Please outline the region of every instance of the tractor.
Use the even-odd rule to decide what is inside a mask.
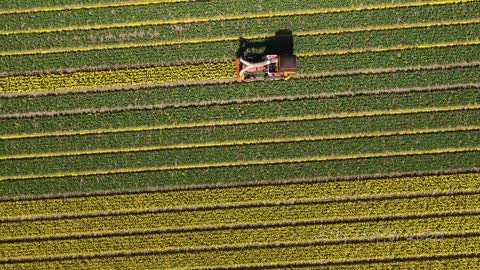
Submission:
[[[248,61],[242,57],[236,57],[236,68],[238,79],[238,81],[270,80],[288,80],[291,75],[297,73],[297,59],[295,55],[291,54],[286,54],[282,55],[266,55],[263,61],[253,63]]]

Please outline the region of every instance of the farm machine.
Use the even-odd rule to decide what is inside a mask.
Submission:
[[[286,54],[282,55],[266,55],[262,61],[253,63],[248,61],[242,57],[236,57],[236,72],[237,70],[238,81],[245,81],[262,80],[260,79],[269,80],[282,80],[280,79],[288,80],[291,75],[297,73],[297,57],[293,54]]]

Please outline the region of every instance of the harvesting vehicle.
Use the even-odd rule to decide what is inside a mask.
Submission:
[[[236,57],[236,67],[238,79],[240,81],[249,81],[261,79],[270,80],[282,80],[280,79],[288,80],[291,75],[297,73],[297,59],[295,55],[291,54],[287,54],[283,55],[266,55],[263,61],[253,63],[248,61],[242,57]]]

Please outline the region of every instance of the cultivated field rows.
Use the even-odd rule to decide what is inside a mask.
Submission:
[[[119,233],[111,236],[103,236],[85,235],[80,238],[62,239],[51,239],[0,244],[2,248],[2,258],[7,259],[33,257],[46,257],[51,256],[49,250],[59,250],[63,256],[69,255],[92,254],[111,252],[142,250],[165,250],[194,248],[198,249],[213,246],[265,244],[270,243],[308,241],[312,239],[323,241],[333,241],[339,236],[329,232],[342,231],[342,240],[349,241],[369,238],[380,230],[379,238],[398,237],[420,237],[429,235],[433,238],[432,234],[452,234],[460,232],[475,232],[475,224],[480,221],[479,216],[459,213],[451,213],[441,217],[421,218],[414,216],[386,221],[359,221],[355,223],[347,223],[321,224],[321,221],[315,220],[306,221],[295,224],[286,225],[287,223],[270,224],[264,228],[254,228],[263,224],[256,224],[233,230],[225,228],[219,228],[212,230],[170,233],[164,233],[153,230],[148,231]],[[381,231],[387,226],[388,231]]]
[[[337,220],[362,219],[362,217],[382,216],[401,215],[442,212],[477,211],[479,201],[478,190],[469,190],[450,193],[408,195],[385,199],[380,196],[378,198],[338,201],[323,203],[314,200],[310,201],[276,202],[250,206],[226,207],[199,208],[188,211],[177,210],[167,211],[157,210],[119,214],[70,217],[61,216],[30,221],[17,221],[5,222],[0,229],[5,240],[41,237],[65,236],[72,236],[88,234],[108,234],[117,231],[134,231],[154,229],[165,231],[184,228],[190,230],[202,227],[243,225],[257,223],[300,221],[310,219],[321,219],[327,222]]]
[[[476,173],[468,173],[455,175],[407,176],[400,178],[379,178],[358,180],[354,181],[350,180],[324,181],[311,179],[312,182],[299,181],[285,182],[274,184],[239,187],[228,186],[210,189],[176,190],[160,190],[141,193],[141,192],[80,197],[46,198],[38,200],[6,200],[0,202],[0,208],[3,215],[0,219],[5,221],[14,219],[19,220],[25,219],[32,220],[39,217],[60,216],[72,216],[105,213],[115,213],[133,211],[163,209],[194,209],[198,207],[211,207],[215,205],[229,205],[251,203],[304,200],[317,198],[328,199],[337,199],[355,197],[384,196],[390,194],[388,190],[396,190],[396,194],[407,193],[436,192],[446,192],[450,190],[475,190],[477,187],[474,180],[480,176]]]
[[[178,87],[129,87],[113,89],[122,91],[96,91],[84,96],[83,92],[66,92],[58,91],[49,95],[39,93],[34,95],[42,98],[32,99],[33,95],[26,94],[8,99],[0,99],[0,119],[81,114],[92,112],[121,112],[121,110],[149,110],[191,106],[225,105],[243,102],[257,102],[291,98],[332,98],[338,96],[359,94],[366,95],[370,93],[375,94],[381,91],[398,92],[433,90],[454,85],[474,85],[480,83],[478,76],[480,62],[459,62],[446,65],[432,65],[398,68],[362,69],[349,72],[336,72],[305,75],[300,80],[269,82],[258,82],[247,84],[238,84],[230,83],[224,84],[216,83]],[[320,89],[312,92],[311,88]],[[186,91],[190,95],[183,95]]]
[[[156,9],[148,5],[138,6],[134,4],[130,6],[106,8],[102,7],[90,9],[68,10],[56,12],[14,13],[9,14],[4,11],[0,20],[5,31],[15,32],[26,31],[26,33],[37,32],[41,29],[45,32],[57,32],[64,27],[71,31],[80,28],[89,29],[84,19],[95,17],[96,25],[91,28],[113,28],[117,25],[121,27],[134,27],[140,24],[176,24],[218,20],[222,21],[284,16],[295,16],[336,13],[344,13],[373,10],[385,10],[399,8],[457,4],[468,4],[476,0],[445,0],[441,1],[409,0],[398,0],[394,2],[382,0],[369,0],[357,5],[348,5],[342,1],[331,1],[327,3],[319,3],[312,0],[307,0],[300,3],[284,3],[278,0],[274,0],[261,5],[253,0],[248,0],[241,4],[233,0],[224,0],[222,1],[212,1],[207,3],[200,1],[180,2],[170,5],[159,4]],[[142,15],[142,21],[136,20],[132,22],[131,18],[138,14]],[[78,17],[65,19],[69,15],[73,13]],[[57,23],[50,19],[53,18],[58,19]],[[16,24],[23,21],[23,25]],[[30,22],[34,22],[31,27]]]
[[[480,0],[371,0],[358,2],[307,0],[303,1],[169,0],[132,1],[116,0],[67,0],[45,3],[30,1],[5,3],[0,10],[0,268],[5,269],[300,269],[474,269],[479,265],[480,163],[480,75]],[[234,59],[241,45],[269,40],[281,29],[291,29],[300,71],[288,81],[236,83]]]
[[[78,269],[104,268],[121,267],[127,269],[131,269],[137,265],[153,268],[159,265],[169,268],[198,269],[212,269],[216,267],[223,269],[228,267],[247,268],[257,268],[291,266],[306,264],[322,265],[327,264],[351,264],[357,262],[354,260],[342,259],[352,254],[359,258],[359,262],[394,261],[399,259],[412,261],[426,259],[447,258],[467,258],[475,256],[475,248],[479,243],[478,237],[471,237],[455,236],[445,240],[419,241],[408,241],[388,242],[379,244],[375,243],[338,245],[329,245],[323,246],[316,243],[297,243],[273,248],[255,247],[250,250],[242,247],[237,250],[219,251],[176,253],[163,255],[154,251],[146,251],[139,254],[122,254],[123,256],[116,257],[109,254],[102,258],[93,258],[86,256],[82,259],[74,259],[46,261],[37,261],[12,264],[6,264],[6,269],[37,269],[37,267],[53,268],[60,267],[66,267]],[[324,255],[325,260],[321,261],[317,259],[319,255]],[[392,254],[389,256],[381,256],[385,253]],[[374,256],[378,258],[369,261]],[[285,254],[290,254],[286,258]]]
[[[239,41],[240,36],[245,39],[258,39],[268,37],[278,30],[274,25],[283,25],[287,28],[295,30],[294,37],[317,36],[338,36],[342,34],[384,31],[390,31],[406,29],[419,29],[431,27],[444,27],[477,24],[477,17],[473,11],[479,3],[471,3],[468,10],[460,9],[456,5],[431,6],[414,8],[356,12],[352,14],[337,13],[310,15],[307,21],[302,16],[261,19],[251,20],[255,27],[245,27],[240,20],[220,22],[215,21],[204,23],[190,24],[176,29],[169,25],[137,27],[133,29],[125,28],[102,30],[76,31],[57,33],[5,35],[5,39],[14,46],[5,49],[2,55],[23,55],[34,54],[63,53],[104,49],[113,49],[156,46],[164,46],[197,43],[208,43],[234,41]],[[420,11],[424,20],[420,23],[416,17]],[[208,32],[208,38],[203,34]],[[227,30],[229,35],[225,36]],[[350,20],[345,20],[346,16]]]
[[[173,263],[177,259],[166,259],[174,254],[178,256],[196,249],[197,256],[210,256],[211,252],[219,252],[218,256],[227,256],[231,250],[249,250],[266,249],[273,253],[284,245],[295,250],[295,246],[309,246],[312,239],[325,248],[332,246],[332,256],[339,255],[344,251],[334,248],[348,243],[370,250],[371,244],[382,245],[391,242],[395,246],[410,241],[427,243],[426,239],[440,240],[462,238],[467,242],[477,234],[479,195],[475,183],[478,179],[478,172],[456,175],[443,175],[355,180],[343,180],[297,183],[278,185],[257,185],[211,189],[178,190],[133,194],[124,194],[52,199],[5,201],[1,202],[2,209],[13,203],[31,204],[27,211],[45,210],[48,204],[56,210],[55,203],[68,204],[73,210],[84,205],[86,212],[72,215],[51,212],[55,215],[3,217],[1,231],[4,236],[1,243],[4,262],[50,261],[47,249],[61,249],[63,256],[57,253],[54,260],[75,261],[90,257],[108,261],[110,257],[120,259],[131,253],[149,255],[153,259]],[[126,200],[131,200],[136,206],[130,210],[120,209],[105,213],[105,206],[130,205]],[[172,198],[183,198],[186,206],[172,205]],[[158,208],[147,208],[156,198],[160,199]],[[243,194],[245,198],[234,198],[231,194]],[[341,242],[335,232],[343,232]],[[404,251],[403,256],[419,255]],[[286,195],[293,192],[299,195],[291,197]],[[329,186],[338,196],[329,192]],[[96,204],[101,212],[93,210]],[[393,189],[403,192],[386,192]],[[458,252],[467,252],[461,248]]]

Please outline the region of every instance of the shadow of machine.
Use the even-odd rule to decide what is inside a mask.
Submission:
[[[290,75],[297,73],[297,59],[294,53],[294,44],[292,31],[288,30],[280,30],[275,33],[275,36],[260,40],[248,40],[241,38],[239,48],[236,57],[236,65],[238,80],[243,81],[255,80],[262,79],[271,80],[288,79]]]

